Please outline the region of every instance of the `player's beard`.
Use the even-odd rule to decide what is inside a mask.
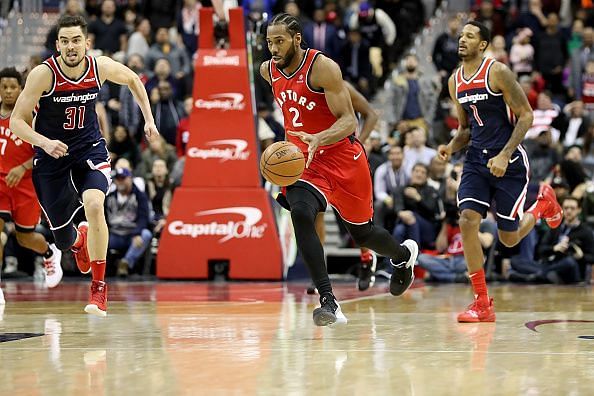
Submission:
[[[280,68],[283,69],[287,68],[291,63],[296,53],[295,47],[293,46],[291,46],[291,48],[286,54],[283,58],[283,62],[281,66],[280,64]]]

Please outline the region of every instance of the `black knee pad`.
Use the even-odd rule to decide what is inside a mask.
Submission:
[[[52,231],[54,238],[56,247],[61,250],[67,250],[71,248],[75,241],[77,235],[76,230],[72,224],[70,224],[65,227],[58,229]]]
[[[291,217],[295,226],[298,227],[302,225],[313,225],[318,212],[316,208],[312,207],[308,202],[299,201],[295,202],[291,205]]]

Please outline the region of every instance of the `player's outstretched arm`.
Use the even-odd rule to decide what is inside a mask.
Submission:
[[[352,86],[348,81],[344,81],[350,96],[354,110],[360,114],[363,119],[363,122],[359,136],[359,140],[364,143],[368,138],[375,126],[379,118],[378,114],[376,112],[371,106],[365,97]]]
[[[455,135],[447,145],[440,145],[438,148],[438,154],[443,161],[448,161],[452,153],[454,153],[466,147],[470,141],[470,130],[468,116],[466,112],[457,100],[456,92],[455,79],[453,74],[449,79],[448,84],[450,96],[456,107],[457,116],[459,123],[458,129]]]
[[[99,71],[99,75],[102,80],[108,80],[121,85],[127,85],[131,91],[142,112],[145,122],[144,130],[146,137],[150,140],[159,134],[155,124],[151,109],[150,102],[145,88],[137,74],[126,66],[105,56],[99,56],[97,60]]]
[[[59,140],[51,140],[37,132],[32,128],[33,114],[35,107],[44,91],[51,91],[52,74],[49,68],[44,65],[39,65],[32,70],[28,75],[24,89],[18,98],[12,113],[10,121],[10,128],[12,132],[21,139],[35,146],[42,148],[46,153],[55,158],[63,157],[67,153],[68,146]]]

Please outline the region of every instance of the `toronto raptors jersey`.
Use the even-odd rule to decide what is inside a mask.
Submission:
[[[470,125],[471,137],[471,146],[482,149],[500,149],[504,147],[510,138],[516,121],[515,115],[503,99],[503,92],[496,93],[489,87],[489,72],[495,60],[491,58],[484,58],[476,73],[467,79],[464,78],[463,65],[455,71],[456,93],[458,101],[467,113]]]
[[[12,133],[9,127],[10,113],[4,117],[0,116],[0,175],[5,176],[13,168],[22,164],[33,157],[34,151],[33,147],[28,143],[22,140]],[[30,170],[26,175],[30,175]]]
[[[90,144],[99,140],[101,135],[95,110],[95,105],[101,85],[98,73],[98,67],[94,58],[90,56],[85,56],[86,70],[77,80],[69,79],[61,69],[57,57],[52,57],[43,62],[52,72],[53,76],[52,87],[50,91],[43,94],[39,100],[35,125],[35,130],[52,140],[59,140],[67,144],[69,152],[75,152],[79,149],[83,149]],[[37,153],[43,153],[41,149],[37,148]]]
[[[276,66],[273,61],[269,61],[269,70],[273,94],[276,101],[282,110],[284,121],[285,130],[305,132],[311,134],[316,134],[329,128],[336,122],[336,118],[328,107],[324,92],[313,88],[310,83],[310,72],[317,57],[323,54],[319,51],[312,49],[307,49],[300,65],[294,72],[288,75]],[[308,145],[302,142],[300,138],[287,135],[287,139],[298,146],[303,152],[307,153]],[[328,148],[341,143],[342,141],[323,147]]]

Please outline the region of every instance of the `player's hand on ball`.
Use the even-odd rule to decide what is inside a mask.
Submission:
[[[145,135],[148,141],[151,141],[158,136],[159,136],[159,133],[157,128],[154,122],[150,123],[145,123],[144,130]]]
[[[452,153],[451,148],[447,145],[439,145],[438,148],[438,152],[439,158],[443,160],[444,161],[448,162],[450,158]]]
[[[298,137],[305,143],[308,144],[308,158],[306,164],[306,168],[308,168],[314,157],[314,155],[318,148],[320,143],[320,140],[318,136],[314,134],[309,134],[305,132],[297,131],[287,131],[287,134]]]
[[[61,158],[67,154],[68,146],[64,143],[58,140],[50,140],[48,139],[41,147],[47,154],[54,158]]]
[[[501,153],[496,156],[490,159],[489,160],[487,166],[490,170],[491,174],[497,177],[501,177],[505,174],[507,167],[509,163],[509,157],[502,153]]]

